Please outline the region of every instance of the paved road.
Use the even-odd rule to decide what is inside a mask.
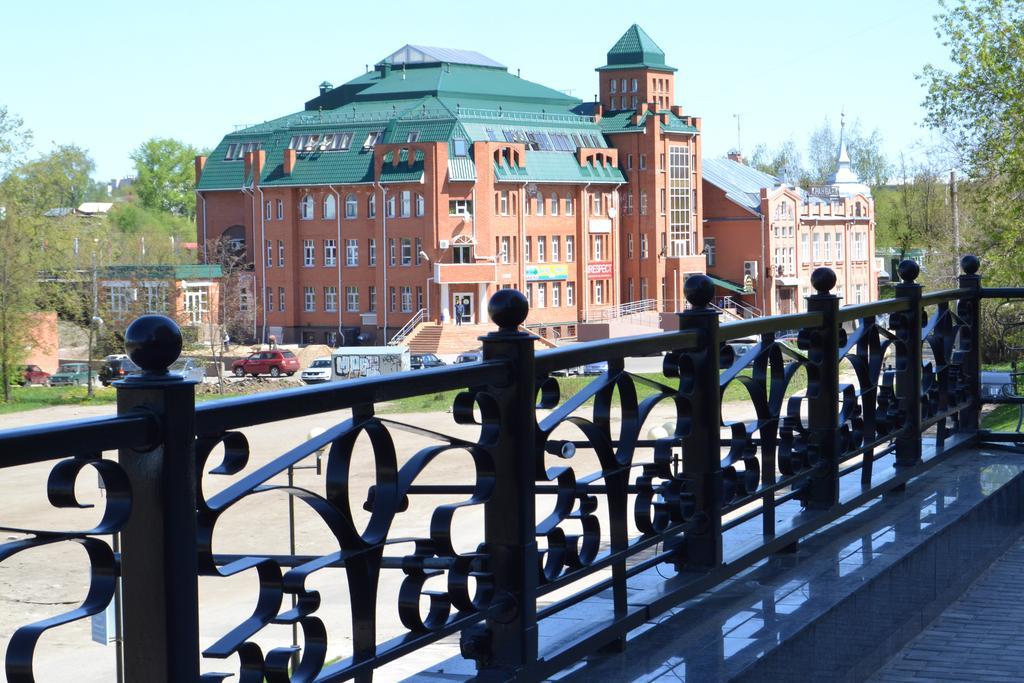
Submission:
[[[1024,546],[1023,536],[973,584],[962,597],[952,604],[919,635],[869,680],[878,683],[919,683],[923,681],[973,681],[999,683],[1019,682],[1024,678],[1024,634],[1021,629],[1024,618]]]

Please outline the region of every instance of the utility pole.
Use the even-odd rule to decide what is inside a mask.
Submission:
[[[956,176],[956,170],[950,170],[950,192],[952,212],[952,228],[954,244],[954,258],[953,265],[955,278],[959,276],[961,242],[960,241],[960,233],[958,203],[958,194]]]
[[[89,332],[88,357],[87,392],[87,397],[92,398],[94,394],[93,381],[93,355],[94,345],[95,323],[97,315],[98,299],[96,253],[93,249],[91,261],[92,307],[88,324]]]
[[[741,137],[741,115],[737,113],[733,115],[736,120],[737,134],[737,146],[736,148],[738,152],[742,152]]]

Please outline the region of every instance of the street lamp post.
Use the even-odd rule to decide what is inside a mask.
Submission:
[[[94,332],[96,327],[98,300],[97,275],[96,253],[94,248],[91,258],[92,308],[88,326],[89,330],[88,353],[87,388],[87,397],[92,398],[94,393],[93,382],[93,368]],[[94,242],[99,241],[94,239]]]

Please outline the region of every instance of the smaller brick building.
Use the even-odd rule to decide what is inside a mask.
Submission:
[[[738,154],[726,159],[705,159],[703,167],[705,236],[704,240],[708,275],[715,279],[720,303],[732,304],[740,314],[761,313],[768,315],[791,313],[807,309],[803,298],[810,295],[810,272],[818,266],[830,266],[837,274],[836,292],[849,305],[878,299],[877,269],[874,257],[875,241],[874,203],[870,191],[852,170],[845,140],[841,135],[836,171],[823,186],[805,189],[780,183],[778,179],[744,164]]]
[[[107,325],[122,329],[139,315],[154,313],[166,315],[178,321],[186,335],[200,341],[205,341],[212,335],[219,339],[221,318],[219,307],[222,270],[220,265],[114,265],[99,269],[97,273],[97,310]],[[251,304],[245,303],[245,309],[251,311]]]

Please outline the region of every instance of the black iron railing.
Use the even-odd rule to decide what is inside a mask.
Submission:
[[[16,630],[5,651],[8,681],[32,681],[35,645],[44,632],[104,610],[120,576],[125,680],[197,680],[219,660],[233,659],[244,681],[369,679],[375,671],[457,633],[462,655],[482,680],[539,679],[601,649],[623,647],[627,632],[886,492],[894,490],[965,445],[1022,438],[979,430],[979,307],[985,298],[1024,298],[1024,289],[982,289],[976,257],[965,257],[958,289],[922,294],[913,262],[903,262],[895,299],[841,308],[831,269],[815,270],[807,312],[720,325],[709,278],[692,276],[684,288],[691,309],[679,314],[679,331],[575,345],[535,354],[532,336],[519,330],[529,311],[521,293],[503,289],[490,300],[489,311],[499,330],[482,337],[483,362],[218,401],[195,407],[193,385],[165,372],[181,351],[181,336],[172,322],[156,315],[139,319],[128,329],[126,349],[145,373],[118,383],[118,417],[0,432],[1,467],[53,461],[46,490],[52,507],[77,507],[76,483],[83,469],[96,469],[107,493],[100,521],[90,529],[65,531],[5,527],[14,538],[0,546],[0,563],[20,552],[58,543],[79,543],[87,550],[92,575],[87,599],[69,612]],[[239,506],[274,492],[289,495],[323,523],[331,541],[313,553],[218,553],[218,525]],[[258,580],[249,617],[200,646],[198,583],[248,575]],[[248,427],[351,408],[351,416],[259,466],[251,465]],[[450,411],[428,428],[376,414],[380,403],[458,389]],[[297,487],[282,478],[327,451],[322,490]],[[608,368],[568,396],[555,373],[602,360]],[[429,482],[423,472],[449,457],[463,458],[462,483]],[[586,628],[552,639],[558,616],[587,609]],[[740,415],[723,414],[722,397],[735,384],[743,387],[750,409]],[[323,572],[341,572],[346,580],[342,595],[322,596],[314,584]],[[630,372],[626,359],[663,354],[661,373]],[[291,625],[302,639],[265,646],[272,628]],[[325,621],[341,604],[348,619],[342,634],[331,632]],[[404,432],[430,443],[405,453],[395,437]],[[353,461],[373,463],[373,483],[359,484]],[[424,501],[429,513],[410,520],[408,510]],[[398,585],[394,603],[380,593],[383,584]],[[381,613],[397,614],[396,626],[380,627]],[[207,491],[216,476],[231,478],[219,491]],[[731,339],[757,339],[738,353]],[[799,329],[795,345],[776,336]],[[120,533],[119,554],[106,540]],[[411,521],[427,529],[410,536]]]

